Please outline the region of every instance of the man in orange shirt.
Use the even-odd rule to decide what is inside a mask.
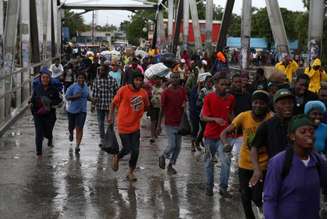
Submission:
[[[127,176],[129,181],[136,181],[137,179],[134,175],[134,170],[135,170],[139,154],[140,136],[140,120],[142,119],[144,112],[148,109],[149,105],[149,100],[147,92],[142,88],[144,76],[138,71],[133,71],[131,75],[131,84],[126,85],[120,88],[114,98],[113,103],[111,107],[108,120],[109,124],[113,123],[115,108],[117,108],[117,124],[118,130],[122,143],[122,148],[118,154],[113,155],[112,162],[112,170],[117,171],[119,167],[119,160],[129,153],[131,154],[129,162],[129,172]]]

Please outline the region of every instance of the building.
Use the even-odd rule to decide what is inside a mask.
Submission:
[[[215,44],[216,44],[218,40],[221,23],[220,21],[213,21],[212,34],[212,43]],[[205,43],[206,39],[206,20],[199,20],[200,31],[201,35],[201,42],[204,43]],[[188,37],[188,43],[190,44],[194,44],[195,39],[193,31],[192,22],[192,20],[189,20]],[[180,28],[180,32],[179,36],[181,43],[183,40],[183,23],[181,22]],[[164,19],[164,30],[167,36],[168,20],[169,19]],[[153,34],[151,31],[148,35],[149,39],[147,40],[151,41],[153,36]],[[173,29],[175,29],[175,21],[173,21]]]
[[[106,43],[110,44],[111,43],[112,33],[108,32],[102,32],[96,31],[95,33],[95,37],[94,41],[98,43]],[[78,33],[77,37],[76,42],[80,44],[88,44],[93,42],[92,36],[92,32],[90,31],[86,31],[88,32],[82,32]]]

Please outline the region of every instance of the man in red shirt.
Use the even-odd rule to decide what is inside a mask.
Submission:
[[[222,164],[220,174],[220,193],[223,197],[228,195],[227,190],[230,171],[230,167],[231,159],[229,154],[223,152],[223,145],[220,140],[219,137],[221,133],[229,124],[232,119],[232,113],[234,106],[235,101],[235,97],[227,93],[226,89],[228,85],[228,80],[223,77],[217,77],[215,84],[215,92],[210,93],[205,97],[203,106],[201,114],[201,118],[206,124],[204,133],[206,153],[205,160],[205,165],[207,180],[207,186],[206,195],[213,196],[214,177],[213,171],[214,167],[212,158],[218,152],[221,164]]]
[[[178,73],[171,73],[170,80],[171,78],[171,83],[169,87],[164,90],[161,95],[161,102],[160,117],[157,128],[158,135],[161,131],[161,125],[162,117],[165,116],[165,125],[166,131],[168,138],[168,145],[161,156],[159,158],[159,167],[165,170],[165,159],[170,159],[170,162],[167,168],[168,173],[173,174],[177,174],[176,170],[171,166],[175,164],[180,152],[181,148],[181,142],[182,138],[181,135],[178,135],[178,130],[185,108],[187,97],[185,89],[179,85],[180,81],[180,77]]]

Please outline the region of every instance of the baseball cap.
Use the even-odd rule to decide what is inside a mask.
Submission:
[[[280,99],[288,97],[293,98],[294,98],[294,96],[291,92],[290,90],[283,88],[285,89],[279,89],[275,94],[273,98],[273,102],[275,103]]]

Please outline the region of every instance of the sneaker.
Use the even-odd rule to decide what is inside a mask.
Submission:
[[[133,182],[137,181],[137,179],[133,173],[129,173],[127,176],[127,180],[131,182]]]
[[[113,155],[112,160],[112,168],[115,172],[118,171],[119,167],[119,162],[118,155]]]
[[[213,196],[213,188],[211,187],[207,187],[206,190],[206,195],[209,196]]]
[[[73,132],[69,134],[69,141],[72,142],[74,137],[73,134]]]
[[[164,155],[161,155],[159,158],[159,166],[161,169],[165,169],[165,159]]]
[[[223,198],[231,198],[232,196],[227,190],[220,188],[219,193]]]
[[[177,171],[171,166],[173,165],[168,165],[167,170],[168,173],[172,175],[178,174],[177,173]]]
[[[154,137],[153,139],[152,137],[150,140],[150,143],[154,143],[155,141]]]

